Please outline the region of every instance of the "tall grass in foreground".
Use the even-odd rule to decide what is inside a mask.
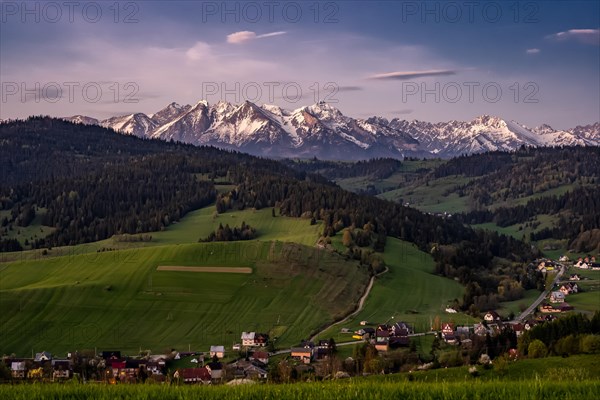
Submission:
[[[578,399],[597,399],[600,392],[600,381],[564,382],[553,382],[546,380],[533,380],[510,382],[503,381],[491,382],[434,383],[404,382],[395,383],[385,382],[379,383],[351,380],[341,382],[313,383],[304,383],[289,385],[252,385],[232,387],[224,386],[207,387],[197,386],[129,385],[108,386],[99,384],[81,385],[76,384],[0,385],[0,398],[29,400],[42,399],[96,399],[100,400],[137,399],[155,399],[258,400],[273,400],[290,399],[294,400],[331,399],[347,400],[352,399],[401,399],[405,400],[440,399],[448,400],[459,399]]]

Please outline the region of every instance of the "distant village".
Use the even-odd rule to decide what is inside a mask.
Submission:
[[[406,322],[372,324],[367,321],[360,321],[361,328],[353,331],[343,327],[341,332],[350,335],[354,341],[336,344],[334,340],[304,341],[288,349],[276,350],[269,334],[258,332],[240,332],[240,342],[232,345],[230,351],[223,345],[212,345],[207,352],[192,351],[184,352],[173,349],[170,353],[154,355],[144,351],[134,357],[125,355],[119,350],[111,349],[98,352],[68,353],[64,356],[57,356],[45,351],[34,354],[30,359],[4,355],[2,362],[10,369],[10,376],[13,381],[38,381],[53,382],[73,379],[110,383],[137,383],[151,381],[158,383],[203,384],[230,384],[268,381],[275,367],[278,375],[282,375],[281,364],[285,362],[285,368],[290,375],[300,376],[308,372],[324,378],[334,373],[337,378],[349,377],[356,369],[356,361],[351,356],[339,361],[336,356],[338,346],[357,345],[369,346],[381,355],[403,347],[414,352],[416,348],[410,339],[415,336],[435,335],[435,340],[447,346],[457,346],[466,351],[501,336],[507,335],[517,338],[538,324],[555,319],[557,314],[573,310],[566,300],[568,296],[581,290],[578,283],[585,278],[580,273],[570,273],[561,280],[557,277],[552,288],[547,289],[549,295],[536,307],[537,311],[513,320],[503,319],[498,312],[491,310],[484,314],[481,322],[470,325],[457,325],[449,314],[446,321],[437,320],[428,332],[418,333]],[[546,259],[536,261],[538,270],[545,273],[554,271],[567,272],[565,265],[569,265],[572,270],[600,270],[600,266],[594,257],[580,258],[573,262],[562,256],[557,262]],[[458,313],[454,308],[446,308],[446,314]],[[516,348],[509,351],[512,357],[518,357]],[[340,365],[332,368],[333,357]]]

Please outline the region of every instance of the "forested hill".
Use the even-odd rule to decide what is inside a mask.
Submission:
[[[41,224],[55,228],[50,236],[37,239],[32,247],[68,245],[105,239],[115,234],[131,234],[159,230],[179,219],[189,211],[215,202],[220,212],[232,209],[278,207],[282,215],[323,220],[325,236],[335,235],[346,227],[354,226],[373,232],[382,247],[388,235],[415,243],[418,247],[434,255],[440,274],[457,277],[465,282],[478,281],[483,293],[496,290],[500,281],[506,277],[489,277],[497,258],[524,262],[534,257],[529,246],[517,240],[494,233],[475,231],[457,220],[437,217],[391,202],[346,191],[325,181],[321,177],[289,168],[275,161],[209,148],[146,140],[120,135],[103,128],[72,124],[48,117],[0,124],[0,153],[3,164],[3,177],[0,191],[3,220],[3,234],[9,226],[27,226],[35,216],[36,210],[45,209]],[[512,272],[510,278],[527,287],[536,286],[535,281],[523,267]],[[232,184],[233,189],[225,193],[217,194],[213,184],[214,179]],[[18,250],[21,245],[5,238],[2,243],[3,251]]]
[[[453,175],[459,175],[475,178],[465,185],[457,187],[456,191],[464,195],[469,196],[472,207],[476,209],[489,206],[502,201],[522,198],[561,187],[577,184],[579,186],[598,186],[600,175],[600,147],[538,148],[530,148],[524,147],[513,153],[497,152],[455,158],[437,167],[431,174],[433,178],[441,178]]]
[[[534,243],[547,250],[587,252],[600,252],[600,147],[568,147],[544,148],[523,147],[513,152],[498,151],[458,157],[448,160],[428,160],[406,159],[402,161],[378,159],[357,163],[346,163],[315,160],[286,160],[285,164],[300,171],[316,172],[336,182],[344,188],[360,193],[367,193],[403,204],[408,204],[423,211],[442,214],[450,214],[467,224],[500,231]]]
[[[180,158],[191,157],[202,159],[198,172],[207,172],[211,177],[226,176],[228,170],[250,168],[256,172],[273,173],[304,179],[308,174],[284,167],[278,162],[237,152],[224,150],[209,146],[201,147],[175,142],[167,142],[160,140],[145,139],[119,134],[111,130],[95,125],[74,124],[63,120],[45,117],[33,117],[24,121],[18,120],[0,124],[1,181],[4,186],[67,176],[80,175],[114,165],[125,166],[132,160],[140,160],[152,155],[175,156]],[[312,179],[324,182],[326,181],[313,174]]]

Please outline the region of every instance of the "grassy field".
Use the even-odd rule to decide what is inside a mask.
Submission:
[[[102,400],[107,399],[201,399],[262,400],[301,399],[305,400],[326,399],[352,400],[357,399],[420,399],[442,399],[446,400],[465,399],[574,399],[582,400],[595,399],[600,389],[600,382],[596,380],[588,380],[576,382],[531,379],[520,381],[500,381],[482,382],[471,377],[469,381],[448,383],[440,382],[404,382],[372,381],[361,379],[280,385],[202,386],[134,385],[56,385],[42,386],[36,385],[0,386],[0,396],[5,399],[78,399],[82,398]]]
[[[535,289],[526,290],[523,298],[514,301],[504,302],[500,303],[500,307],[496,310],[501,316],[507,317],[512,312],[515,316],[520,314],[522,308],[524,309],[532,303],[536,299],[540,296],[541,292]]]
[[[592,379],[600,382],[600,358],[595,355],[575,355],[564,358],[560,357],[552,357],[536,359],[525,359],[509,362],[504,371],[498,371],[498,368],[486,369],[479,367],[477,381],[515,381],[541,379],[550,379],[554,381],[578,381]],[[426,382],[454,382],[475,381],[469,372],[469,366],[445,368],[423,371],[416,371],[410,374],[413,381]],[[368,380],[379,381],[402,381],[407,379],[407,374],[395,374],[381,377],[377,376],[369,377]]]
[[[363,291],[368,279],[367,271],[353,262],[346,262],[338,255],[300,245],[269,241],[169,245],[55,258],[42,261],[33,260],[4,264],[0,271],[0,308],[2,316],[2,337],[0,353],[30,354],[32,349],[36,351],[46,350],[57,353],[84,348],[116,348],[131,352],[141,349],[150,349],[156,353],[174,347],[203,351],[216,344],[231,346],[244,330],[266,331],[278,337],[277,346],[289,346],[308,336],[311,331],[353,308]],[[252,267],[253,274],[204,273],[155,270],[158,265]]]
[[[269,208],[260,210],[251,209],[240,211],[232,211],[222,214],[217,214],[213,205],[189,213],[178,222],[172,224],[163,231],[150,233],[153,241],[132,243],[116,241],[112,238],[96,242],[70,246],[59,247],[48,250],[46,256],[42,255],[43,250],[34,250],[12,253],[0,253],[0,262],[17,261],[30,259],[41,260],[56,256],[67,256],[71,257],[83,254],[94,253],[103,248],[131,250],[133,248],[196,243],[201,238],[205,238],[221,224],[239,227],[243,221],[258,230],[257,234],[261,240],[275,240],[298,243],[309,246],[313,246],[319,237],[322,227],[320,222],[314,225],[310,225],[309,220],[279,216],[273,217]]]
[[[425,169],[430,170],[442,164],[444,161],[437,159],[431,159],[427,160],[404,160],[399,170],[386,178],[380,179],[369,176],[359,176],[348,178],[337,179],[336,183],[346,190],[355,191],[364,190],[368,186],[372,186],[381,192],[386,192],[397,189],[402,186],[405,186],[420,176]]]
[[[348,328],[353,331],[360,328],[359,322],[365,320],[371,323],[380,323],[398,321],[404,321],[414,326],[417,331],[421,332],[430,330],[431,323],[437,316],[442,321],[453,321],[459,324],[475,322],[473,318],[464,314],[448,314],[444,311],[447,305],[454,299],[461,298],[464,290],[463,286],[452,280],[432,274],[434,266],[431,256],[417,249],[413,244],[392,238],[388,238],[384,258],[389,271],[377,278],[372,290],[366,301],[363,309],[358,315],[344,323],[333,327],[321,335],[324,338],[334,337],[338,341],[351,341],[351,334],[340,333],[340,328]]]
[[[24,355],[44,349],[55,352],[87,348],[117,348],[132,352],[141,348],[161,352],[174,347],[203,351],[213,344],[233,345],[242,330],[264,330],[279,338],[276,344],[279,348],[293,345],[314,331],[353,309],[368,280],[366,271],[337,255],[316,249],[314,245],[322,229],[320,223],[312,225],[305,219],[272,216],[271,209],[235,211],[217,215],[212,206],[189,213],[177,223],[160,232],[153,232],[151,242],[126,243],[109,239],[94,243],[51,249],[48,255],[41,255],[41,250],[3,255],[5,263],[0,264],[0,312],[3,316],[1,329],[5,339],[0,344],[0,352]],[[446,303],[462,296],[463,287],[455,281],[433,275],[433,259],[411,244],[390,238],[384,256],[391,271],[377,279],[362,312],[345,326],[355,327],[363,319],[375,322],[386,322],[392,317],[409,322],[419,330],[428,330],[433,318],[451,319],[459,323],[473,321],[469,316],[443,314]],[[257,229],[258,240],[228,243],[197,243],[198,239],[206,236],[219,225],[239,226],[243,221]],[[251,267],[252,274],[208,273],[185,271],[157,271],[157,266]],[[325,335],[334,335],[339,342],[350,338],[340,334],[338,325]],[[97,252],[104,247],[117,250]]]
[[[55,228],[42,225],[42,219],[46,212],[46,209],[42,208],[36,208],[36,215],[31,224],[25,227],[13,226],[13,230],[8,230],[6,235],[3,235],[2,238],[17,239],[25,249],[30,247],[25,246],[25,241],[33,242],[36,239],[45,237],[54,232]],[[5,217],[10,217],[11,211],[9,210],[2,210],[0,213],[0,220]]]
[[[571,294],[567,296],[565,301],[574,306],[576,311],[582,311],[591,313],[600,310],[600,271],[588,270],[580,269],[571,267],[565,274],[563,281],[567,281],[571,274],[579,274],[584,279],[574,282],[584,291],[575,294]]]
[[[403,203],[411,203],[409,205],[425,212],[446,212],[450,213],[465,212],[469,210],[467,197],[459,197],[456,193],[446,194],[447,191],[461,185],[468,183],[471,179],[461,176],[451,176],[429,181],[428,185],[416,184],[393,190],[380,194],[379,197],[389,200],[396,201],[402,200]]]
[[[552,228],[559,217],[555,216],[541,214],[536,217],[534,222],[539,224],[534,230],[529,226],[526,227],[525,224],[517,224],[505,227],[501,227],[492,222],[472,225],[473,228],[477,228],[491,230],[510,236],[520,240],[524,237],[528,238],[530,233],[539,231],[545,228]]]

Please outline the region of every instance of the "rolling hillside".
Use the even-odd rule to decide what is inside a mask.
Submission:
[[[340,256],[301,245],[270,241],[171,245],[120,251],[117,258],[112,252],[53,258],[46,261],[28,261],[4,264],[1,271],[0,307],[3,316],[1,353],[28,354],[32,348],[61,352],[85,348],[118,348],[132,353],[141,347],[157,352],[190,346],[196,350],[206,351],[210,345],[221,344],[229,346],[238,340],[242,330],[268,331],[276,340],[277,345],[289,346],[308,336],[312,330],[351,309],[364,290],[369,275],[354,262],[346,262]],[[252,274],[158,271],[157,267],[163,265],[229,267],[251,267]]]
[[[273,217],[270,210],[244,210],[215,215],[213,205],[193,212],[161,232],[153,232],[151,242],[125,243],[109,239],[94,243],[53,249],[43,257],[39,251],[26,251],[23,260],[0,264],[0,310],[5,317],[2,327],[3,342],[0,352],[27,354],[34,348],[58,352],[87,348],[117,348],[132,352],[149,348],[155,353],[177,347],[205,350],[212,344],[232,345],[243,330],[265,331],[277,338],[276,347],[289,346],[353,310],[367,283],[367,270],[337,254],[313,247],[323,225],[310,225],[309,220],[279,216]],[[383,257],[391,270],[377,280],[363,310],[354,320],[384,321],[393,315],[426,330],[432,318],[442,314],[447,303],[462,295],[463,287],[452,280],[433,275],[433,262],[430,256],[417,250],[413,245],[390,238]],[[220,224],[238,225],[243,221],[256,228],[260,239],[244,242],[196,243],[199,237],[204,236]],[[157,271],[157,266],[252,267],[252,274]],[[116,250],[97,252],[108,248]]]

